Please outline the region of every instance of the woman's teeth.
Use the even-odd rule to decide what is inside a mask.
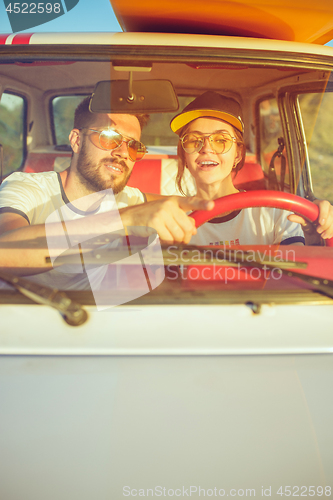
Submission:
[[[213,161],[203,161],[199,162],[199,165],[202,166],[214,166],[218,165],[218,163]]]

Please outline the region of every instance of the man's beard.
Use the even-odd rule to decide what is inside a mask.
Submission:
[[[96,164],[91,160],[86,151],[85,141],[78,155],[77,166],[77,171],[79,174],[81,182],[89,191],[99,192],[111,188],[114,194],[120,193],[126,185],[130,177],[131,172],[124,161],[115,159],[110,156],[105,157]],[[106,165],[111,166],[109,165],[114,164],[123,170],[123,174],[119,176],[107,170]],[[102,176],[101,171],[109,172],[109,177],[107,178]]]

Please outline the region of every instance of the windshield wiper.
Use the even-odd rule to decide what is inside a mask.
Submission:
[[[11,275],[0,271],[0,279],[5,282],[11,285],[22,294],[38,304],[46,305],[56,309],[60,312],[66,322],[67,323],[72,326],[79,326],[86,322],[88,318],[87,312],[83,309],[81,305],[73,301],[63,292],[61,292],[57,289],[39,285],[32,282],[27,279]]]

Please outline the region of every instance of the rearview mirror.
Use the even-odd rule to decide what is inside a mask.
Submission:
[[[177,111],[179,107],[178,99],[171,82],[167,80],[143,80],[133,81],[131,87],[131,91],[129,91],[129,81],[125,80],[114,80],[110,81],[99,81],[95,87],[90,103],[90,111],[96,113],[147,113],[170,112]]]

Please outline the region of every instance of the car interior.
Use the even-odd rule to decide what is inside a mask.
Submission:
[[[232,66],[217,64],[210,66],[191,63],[169,63],[154,62],[150,72],[133,71],[134,80],[162,79],[171,81],[179,100],[179,111],[194,98],[206,90],[215,90],[235,98],[241,103],[245,119],[245,138],[247,146],[247,162],[235,181],[239,189],[267,189],[276,187],[284,191],[310,195],[310,187],[298,182],[300,172],[295,169],[290,176],[288,161],[282,187],[279,157],[274,164],[275,175],[270,174],[269,167],[272,156],[279,150],[279,137],[283,137],[283,111],[279,108],[283,93],[297,82],[297,87],[325,84],[328,77],[320,72],[301,69],[248,67],[242,64]],[[97,81],[123,79],[125,87],[129,72],[113,69],[117,62],[83,61],[31,61],[1,64],[0,71],[2,98],[2,106],[6,107],[6,97],[15,96],[21,98],[22,118],[20,139],[22,152],[21,163],[14,168],[8,151],[12,138],[8,129],[8,138],[2,135],[4,154],[3,176],[7,175],[16,169],[22,169],[27,172],[54,170],[59,171],[68,167],[71,154],[67,136],[72,126],[73,112],[80,99],[93,92]],[[148,154],[135,167],[129,184],[144,191],[171,194],[178,192],[169,180],[175,176],[177,137],[168,127],[175,112],[151,114],[150,123],[143,131],[142,140],[148,147]],[[291,146],[285,137],[282,155],[288,160]],[[189,194],[195,189],[192,179],[187,179]],[[2,127],[7,127],[2,119]]]

